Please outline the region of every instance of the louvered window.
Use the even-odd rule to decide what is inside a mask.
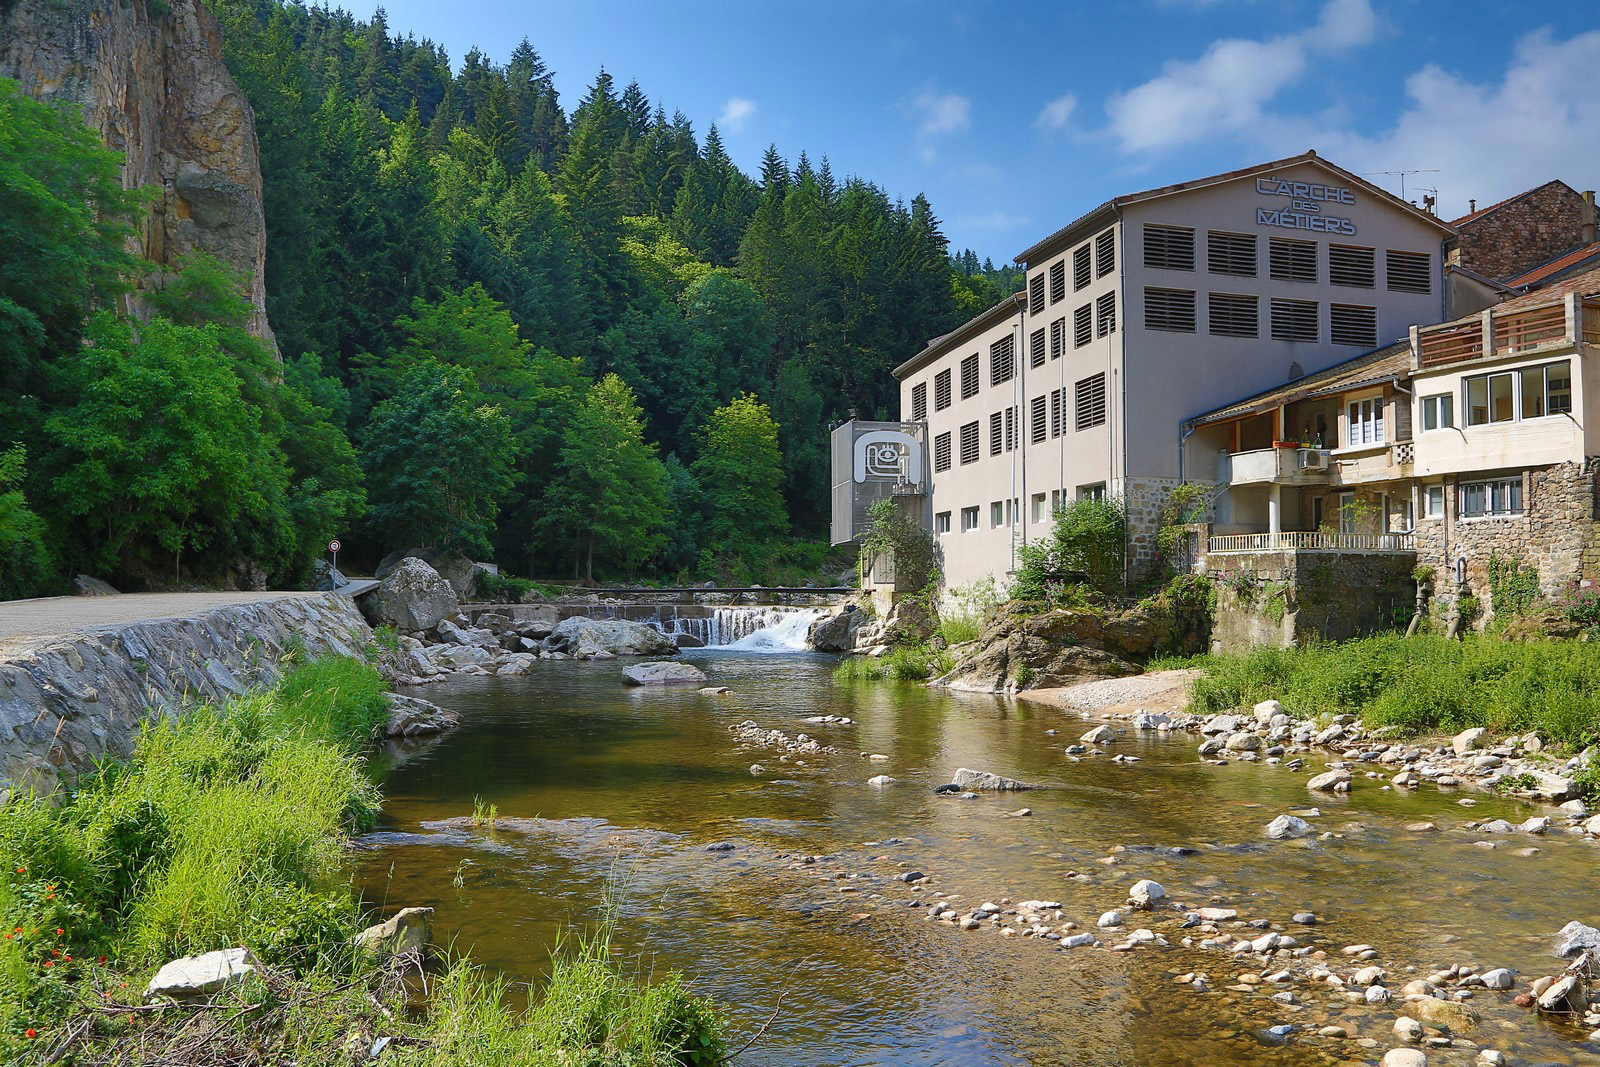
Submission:
[[[1431,292],[1430,255],[1422,253],[1388,250],[1386,254],[1387,288],[1392,291],[1426,294]]]
[[[912,393],[912,421],[921,421],[927,418],[927,385],[924,381],[913,386]]]
[[[979,425],[977,420],[960,426],[960,461],[962,465],[974,463],[980,458]]]
[[[1047,396],[1041,394],[1031,399],[1029,417],[1029,436],[1030,442],[1035,444],[1043,442],[1047,436],[1046,413]]]
[[[1329,279],[1331,284],[1344,286],[1370,289],[1375,287],[1375,249],[1330,244],[1328,251],[1329,257]]]
[[[1253,235],[1208,231],[1208,269],[1210,273],[1254,278],[1258,273],[1257,256],[1257,238]]]
[[[1016,425],[1018,408],[1014,405],[1007,408],[1004,413],[1005,433],[1005,450],[1009,452],[1015,450],[1017,446],[1017,429]]]
[[[979,353],[974,353],[961,361],[960,368],[961,375],[960,390],[961,399],[966,400],[976,395],[979,389]]]
[[[948,368],[937,373],[934,380],[935,404],[935,411],[941,411],[951,406],[952,400],[952,372]]]
[[[1044,273],[1040,272],[1030,279],[1029,286],[1029,315],[1043,313],[1045,306],[1046,279]]]
[[[1330,304],[1330,337],[1334,344],[1374,348],[1377,344],[1377,308],[1371,307],[1337,304]]]
[[[1086,304],[1076,309],[1074,316],[1074,347],[1082,347],[1090,343],[1093,337],[1093,318],[1092,305]]]
[[[1051,360],[1059,358],[1064,354],[1065,344],[1065,317],[1052,321],[1050,328],[1050,356]]]
[[[1196,295],[1194,291],[1151,288],[1145,288],[1144,324],[1146,329],[1193,333],[1196,327]]]
[[[1147,224],[1144,228],[1144,264],[1146,268],[1193,271],[1195,267],[1195,233],[1194,229]]]
[[[1008,334],[990,345],[991,373],[991,385],[998,385],[1011,380],[1015,374],[1014,341],[1012,336]]]
[[[1209,295],[1209,333],[1214,336],[1256,338],[1259,330],[1259,299],[1254,296],[1214,293]]]
[[[1098,298],[1096,302],[1096,333],[1098,337],[1104,337],[1116,331],[1116,309],[1115,292],[1109,292]]]
[[[1269,243],[1269,273],[1273,279],[1316,283],[1318,277],[1317,262],[1317,247],[1316,243],[1280,238],[1270,238]]]
[[[1003,412],[994,412],[989,419],[989,450],[991,456],[1000,455],[1003,449]]]
[[[1106,423],[1106,373],[1101,372],[1079,381],[1075,383],[1074,391],[1075,411],[1075,429],[1080,431]]]
[[[1049,298],[1052,305],[1064,300],[1066,295],[1065,260],[1061,259],[1052,264],[1049,270]]]
[[[1092,279],[1090,246],[1086,244],[1075,250],[1073,257],[1073,279],[1074,291],[1080,290],[1088,286]]]
[[[1046,359],[1046,331],[1043,327],[1031,333],[1030,342],[1030,367],[1036,368],[1042,365]]]
[[[1061,389],[1051,391],[1050,397],[1050,437],[1059,438],[1063,434],[1065,415],[1064,404],[1065,391]]]
[[[951,433],[947,431],[934,436],[934,468],[937,473],[949,470],[952,464]]]
[[[1096,277],[1103,277],[1111,273],[1115,268],[1115,231],[1109,229],[1096,237],[1094,244],[1095,248],[1095,267]]]
[[[1274,340],[1305,342],[1316,342],[1318,338],[1318,306],[1315,302],[1273,298],[1271,302],[1271,335]]]

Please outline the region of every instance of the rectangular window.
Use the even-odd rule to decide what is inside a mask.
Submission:
[[[1560,414],[1570,414],[1572,404],[1572,392],[1570,364],[1564,361],[1559,363],[1521,370],[1522,407],[1522,418],[1527,419]]]
[[[1337,304],[1330,304],[1330,336],[1334,344],[1374,348],[1377,342],[1377,309],[1373,307]]]
[[[1032,522],[1041,524],[1048,516],[1047,500],[1046,493],[1034,493],[1031,498]]]
[[[948,368],[937,373],[934,380],[935,386],[935,410],[941,411],[951,406],[952,400],[951,386],[952,382],[952,372]]]
[[[1014,338],[1009,334],[990,345],[991,385],[998,385],[1011,380],[1015,373]]]
[[[1030,403],[1029,426],[1029,438],[1031,443],[1037,444],[1045,441],[1047,436],[1046,413],[1047,396],[1041,394],[1033,398]]]
[[[975,505],[961,509],[962,532],[976,532],[980,527],[979,507]]]
[[[934,468],[937,473],[949,470],[952,464],[951,434],[948,430],[935,436],[934,443]]]
[[[1515,417],[1514,391],[1515,387],[1515,375],[1509,372],[1466,378],[1466,405],[1468,413],[1467,426],[1474,426],[1514,421]]]
[[[960,361],[960,393],[961,399],[966,400],[976,395],[979,389],[979,353],[974,353]]]
[[[1209,333],[1214,336],[1256,338],[1259,330],[1259,297],[1212,292],[1209,296]]]
[[[1208,231],[1208,269],[1210,273],[1254,278],[1258,273],[1257,256],[1257,238],[1253,235]]]
[[[1075,407],[1074,420],[1075,430],[1081,431],[1105,423],[1107,418],[1106,399],[1106,376],[1103,371],[1077,382],[1074,387],[1074,401]]]
[[[948,534],[951,530],[951,512],[947,511],[935,514],[935,534]]]
[[[912,421],[924,421],[927,417],[927,385],[925,381],[912,386]]]
[[[1078,500],[1088,500],[1105,501],[1107,494],[1107,488],[1104,482],[1077,486],[1076,495]]]
[[[1426,253],[1399,251],[1386,250],[1387,288],[1392,291],[1426,294],[1431,293],[1431,257]]]
[[[1004,442],[1003,429],[1003,412],[995,412],[989,416],[989,450],[991,456],[1001,455],[1003,449]]]
[[[1051,508],[1052,514],[1059,513],[1066,503],[1066,495],[1063,489],[1051,490]]]
[[[1336,285],[1370,289],[1375,287],[1375,249],[1341,245],[1329,245],[1329,283]]]
[[[1005,435],[1005,449],[1008,453],[1017,447],[1017,432],[1016,423],[1017,407],[1013,405],[1004,411]]]
[[[1042,271],[1030,278],[1028,287],[1029,295],[1029,302],[1028,313],[1033,315],[1042,313],[1045,307],[1046,279]]]
[[[960,464],[967,465],[975,462],[980,458],[979,427],[979,422],[975,420],[960,427]]]
[[[1090,246],[1086,244],[1075,250],[1073,257],[1073,281],[1074,291],[1081,290],[1089,285],[1092,279]]]
[[[1354,534],[1356,530],[1356,519],[1355,494],[1350,492],[1339,494],[1339,532],[1343,534]]]
[[[1116,310],[1115,291],[1103,294],[1096,300],[1096,333],[1098,337],[1105,337],[1116,331]]]
[[[1151,288],[1146,287],[1145,292],[1144,326],[1148,330],[1194,333],[1196,326],[1196,296],[1195,291]]]
[[[998,528],[1005,525],[1005,502],[1001,501],[996,501],[991,503],[990,508],[990,522],[991,528]]]
[[[1380,396],[1349,403],[1347,410],[1348,424],[1347,447],[1361,447],[1385,443],[1384,401]]]
[[[1030,367],[1035,368],[1043,365],[1046,359],[1046,331],[1043,327],[1032,333],[1030,337]]]
[[[1066,298],[1065,260],[1061,259],[1052,264],[1049,270],[1049,300],[1052,305],[1060,302]]]
[[[1051,391],[1050,397],[1050,437],[1059,438],[1064,433],[1065,409],[1065,391],[1061,389]]]
[[[1064,317],[1052,322],[1050,326],[1050,360],[1059,358],[1064,354],[1065,346],[1065,335],[1066,321]]]
[[[1281,238],[1269,238],[1269,274],[1273,279],[1316,283],[1318,277],[1317,262],[1317,245],[1312,242]]]
[[[1515,516],[1523,513],[1523,485],[1520,477],[1473,482],[1463,482],[1458,485],[1458,515],[1462,518]]]
[[[1318,306],[1315,302],[1276,298],[1270,300],[1271,337],[1275,340],[1315,343],[1318,339]]]
[[[1424,431],[1454,428],[1453,396],[1448,393],[1421,397],[1422,422]]]
[[[1093,314],[1092,305],[1086,304],[1074,310],[1074,347],[1082,347],[1089,344],[1093,338]]]
[[[1195,267],[1195,231],[1191,228],[1183,228],[1150,224],[1145,224],[1144,229],[1144,264],[1146,268],[1193,271]]]
[[[1108,229],[1097,236],[1094,243],[1096,278],[1103,277],[1113,272],[1115,268],[1115,230]]]
[[[1423,490],[1424,518],[1443,518],[1445,509],[1445,490],[1442,484],[1424,486]]]

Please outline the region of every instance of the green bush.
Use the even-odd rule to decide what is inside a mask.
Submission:
[[[28,506],[20,487],[23,478],[25,452],[21,445],[0,452],[0,600],[39,596],[53,591],[57,583],[55,559],[48,547],[44,522]]]
[[[954,656],[947,650],[934,650],[925,645],[898,646],[881,657],[847,656],[834,671],[834,679],[839,682],[891,680],[902,681],[920,681],[946,673],[954,665]]]
[[[373,738],[387,717],[389,702],[385,684],[376,670],[366,663],[350,657],[331,656],[296,666],[281,679],[277,691],[279,701],[276,711],[287,721],[302,728],[312,737],[349,747],[358,747]]]
[[[534,589],[534,583],[530,580],[514,576],[480,570],[476,577],[475,592],[481,600],[491,603],[520,603],[525,596]]]
[[[1082,578],[1098,593],[1110,595],[1122,587],[1126,545],[1126,524],[1121,509],[1110,500],[1080,499],[1055,512],[1053,527],[1049,538],[1023,547],[1019,566],[1010,591],[1013,599],[1050,601],[1052,586]]]

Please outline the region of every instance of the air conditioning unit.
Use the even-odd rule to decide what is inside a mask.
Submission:
[[[1328,470],[1329,455],[1328,451],[1317,449],[1303,449],[1299,451],[1300,461],[1300,470],[1305,471],[1324,471]]]

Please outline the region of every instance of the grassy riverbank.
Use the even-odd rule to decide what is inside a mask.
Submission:
[[[1264,699],[1278,698],[1292,714],[1358,713],[1371,725],[1394,725],[1408,732],[1454,732],[1477,725],[1501,732],[1539,731],[1546,740],[1578,748],[1600,739],[1600,643],[1561,640],[1517,642],[1477,634],[1458,641],[1432,635],[1407,637],[1390,634],[1337,644],[1321,644],[1292,649],[1258,649],[1242,655],[1201,657],[1186,663],[1206,672],[1191,685],[1192,710],[1203,713],[1250,706]]]
[[[380,798],[360,755],[387,711],[382,682],[372,668],[356,659],[332,658],[297,666],[276,688],[146,729],[128,763],[107,766],[52,803],[18,797],[0,809],[0,1060],[137,1063],[155,1062],[349,1064],[386,1036],[408,1064],[709,1065],[723,1053],[719,1022],[706,1002],[691,995],[676,975],[644,987],[617,968],[603,936],[578,943],[562,956],[538,1005],[526,1014],[510,1008],[503,984],[460,959],[428,977],[351,951],[350,939],[364,924],[342,864],[345,842],[375,822]],[[150,1009],[140,995],[149,976],[170,957],[246,945],[261,965],[259,974],[202,1006]]]

